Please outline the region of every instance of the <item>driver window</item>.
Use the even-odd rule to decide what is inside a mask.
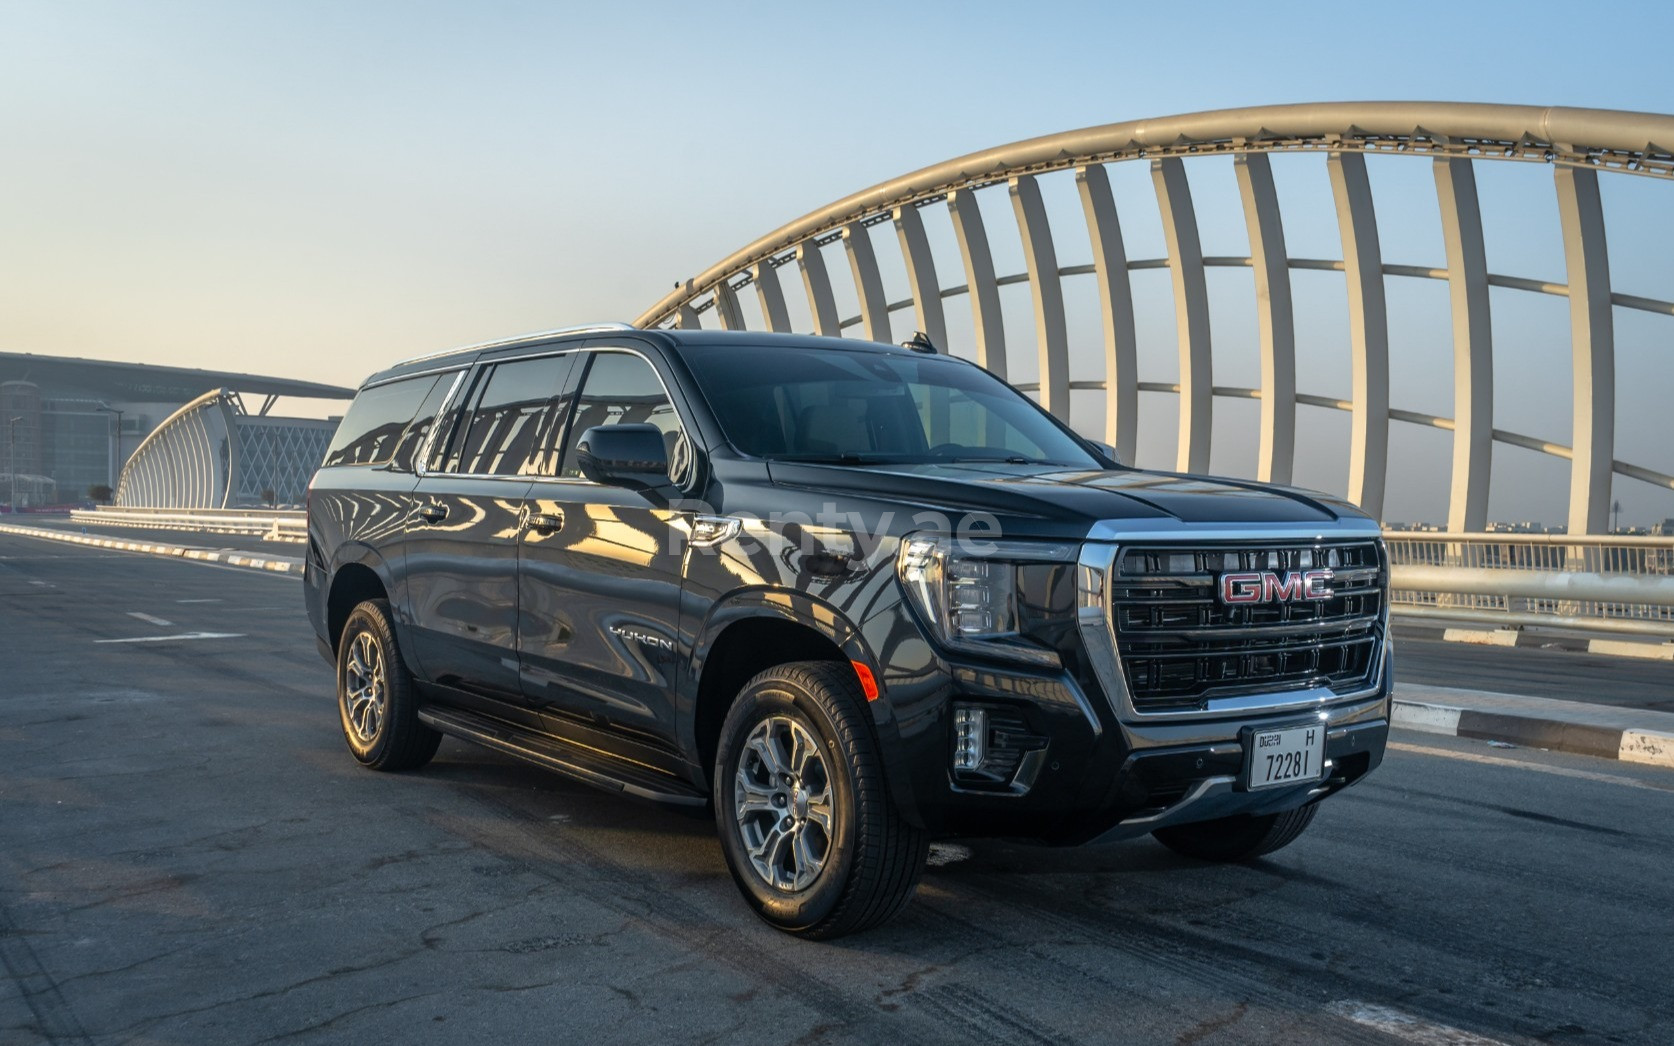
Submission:
[[[625,352],[596,351],[592,353],[592,363],[583,380],[568,433],[562,461],[562,475],[567,478],[581,478],[575,463],[575,452],[582,435],[588,428],[605,425],[642,423],[654,425],[662,432],[670,466],[670,475],[677,483],[690,472],[692,454],[689,441],[681,428],[678,416],[651,364],[640,356]]]

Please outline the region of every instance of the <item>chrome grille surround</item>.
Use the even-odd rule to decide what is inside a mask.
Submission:
[[[1078,560],[1078,624],[1091,662],[1119,720],[1152,722],[1305,710],[1362,700],[1378,693],[1387,654],[1388,568],[1379,530],[1371,520],[1346,519],[1329,526],[1250,524],[1201,525],[1171,520],[1110,520],[1094,526]],[[1283,603],[1231,608],[1216,601],[1213,586],[1221,571],[1297,568],[1334,561],[1341,567],[1332,599],[1284,607]]]

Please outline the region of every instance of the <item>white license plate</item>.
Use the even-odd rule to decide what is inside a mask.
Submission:
[[[1255,790],[1317,780],[1323,776],[1325,731],[1324,725],[1311,725],[1292,728],[1254,731],[1249,735],[1247,757],[1247,788]]]

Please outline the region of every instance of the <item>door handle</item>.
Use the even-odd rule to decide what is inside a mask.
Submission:
[[[416,512],[420,519],[429,524],[433,525],[442,523],[448,515],[448,509],[445,504],[433,503],[419,507]]]
[[[562,512],[555,511],[548,513],[535,513],[529,516],[527,527],[530,529],[543,534],[550,534],[562,528],[564,523],[564,517]]]

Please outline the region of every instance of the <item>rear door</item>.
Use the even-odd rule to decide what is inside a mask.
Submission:
[[[518,538],[528,513],[527,497],[537,464],[555,440],[554,426],[562,421],[557,405],[573,362],[573,355],[546,350],[482,363],[468,396],[431,454],[432,469],[417,482],[407,529],[407,591],[417,659],[426,678],[480,699],[469,703],[493,714],[523,720],[517,649],[518,582],[517,573]]]
[[[628,423],[650,423],[663,430],[673,472],[686,479],[694,467],[694,446],[660,373],[645,352],[629,345],[594,348],[589,342],[588,365],[579,386],[557,476],[537,479],[530,494],[531,518],[543,525],[527,528],[522,541],[519,640],[524,669],[523,690],[531,703],[556,715],[596,722],[663,742],[675,741],[672,700],[678,663],[682,557],[673,527],[684,524],[683,515],[658,496],[596,484],[582,477],[575,463],[576,444],[588,427]]]

